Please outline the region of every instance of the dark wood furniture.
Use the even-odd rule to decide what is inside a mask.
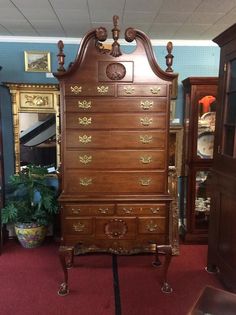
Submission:
[[[221,48],[219,76],[218,104],[216,115],[216,127],[214,153],[214,159],[212,171],[211,192],[212,198],[210,218],[208,257],[208,270],[211,271],[217,270],[218,275],[228,289],[236,292],[236,231],[235,227],[236,217],[236,126],[236,23],[234,25],[218,36],[214,40]]]
[[[213,150],[215,123],[215,113],[218,78],[214,77],[189,77],[182,81],[185,95],[185,107],[184,130],[184,160],[186,181],[185,188],[185,200],[186,204],[184,225],[180,228],[185,242],[207,243],[210,205],[210,197],[207,184],[208,183],[213,159]]]
[[[226,315],[234,315],[236,312],[236,295],[232,293],[214,287],[208,286],[206,286],[202,291],[199,297],[195,303],[193,307],[188,313],[187,315],[199,315],[203,314]]]
[[[64,69],[63,43],[59,41],[59,69],[55,75],[60,82],[61,98],[61,192],[60,196],[61,212],[62,240],[60,250],[60,257],[64,273],[64,280],[58,293],[62,295],[68,294],[68,274],[67,269],[72,263],[74,254],[84,252],[106,252],[118,254],[133,254],[143,252],[150,252],[152,247],[156,248],[156,260],[153,265],[159,265],[158,252],[166,253],[163,268],[163,292],[170,292],[171,288],[167,281],[167,272],[172,252],[170,243],[171,235],[171,198],[168,192],[168,161],[169,107],[172,81],[176,76],[169,72],[162,71],[156,63],[149,39],[141,31],[129,28],[124,32],[128,43],[136,39],[137,47],[132,54],[122,54],[118,41],[119,35],[118,18],[113,16],[114,26],[112,32],[114,41],[109,50],[102,45],[107,36],[107,31],[103,27],[90,31],[83,39],[76,59],[70,66],[68,70]],[[168,64],[167,71],[173,71]]]

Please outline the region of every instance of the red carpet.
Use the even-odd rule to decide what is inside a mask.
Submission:
[[[148,256],[118,257],[119,273],[122,311],[122,315],[186,315],[204,287],[208,284],[219,288],[223,288],[215,276],[206,272],[204,269],[206,265],[207,250],[207,246],[201,245],[181,245],[180,250],[180,256],[173,256],[168,275],[168,280],[173,289],[172,294],[163,294],[160,290],[161,269],[151,267],[152,257]]]
[[[69,280],[70,294],[64,297],[57,296],[58,286],[62,279],[62,273],[58,257],[58,245],[52,242],[45,243],[42,247],[35,249],[24,249],[15,241],[9,241],[4,245],[3,253],[0,257],[0,315],[7,315],[98,315],[173,315],[186,315],[203,287],[210,285],[221,288],[220,284],[214,275],[208,274],[205,270],[207,246],[201,245],[181,245],[181,255],[173,257],[169,273],[169,281],[175,291],[171,294],[163,294],[160,290],[160,270],[151,266],[152,255],[125,256],[118,256],[117,260],[120,289],[121,313],[115,311],[115,300],[113,284],[112,256],[104,254],[84,255],[75,258],[75,267],[69,270]]]

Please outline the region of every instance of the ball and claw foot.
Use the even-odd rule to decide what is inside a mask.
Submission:
[[[164,293],[172,293],[173,291],[173,290],[170,285],[166,282],[165,281],[161,289],[161,291]]]
[[[58,291],[58,295],[63,296],[65,296],[69,294],[69,291],[67,283],[63,282],[60,286],[60,287]]]

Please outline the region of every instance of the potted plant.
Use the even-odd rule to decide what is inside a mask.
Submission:
[[[15,226],[16,234],[22,246],[29,248],[38,247],[42,242],[46,235],[48,225],[53,222],[53,218],[58,211],[57,194],[57,189],[52,184],[51,186],[48,180],[49,176],[47,167],[36,166],[33,164],[23,168],[19,173],[15,174],[10,177],[9,186],[11,192],[7,198],[5,207],[1,210],[2,223],[8,224],[12,222]]]

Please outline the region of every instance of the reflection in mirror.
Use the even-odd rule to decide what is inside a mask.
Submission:
[[[58,168],[60,163],[59,127],[59,86],[52,84],[35,84],[13,83],[4,83],[9,87],[11,95],[12,105],[14,142],[15,164],[15,172],[18,172],[22,166],[29,164],[44,165],[49,165]]]
[[[56,123],[55,114],[41,113],[20,113],[19,117],[20,143],[20,167],[31,164],[56,167]]]
[[[198,101],[198,131],[197,150],[197,154],[199,158],[205,159],[209,159],[213,158],[214,138],[215,125],[216,99],[213,95],[207,95],[203,97]]]

